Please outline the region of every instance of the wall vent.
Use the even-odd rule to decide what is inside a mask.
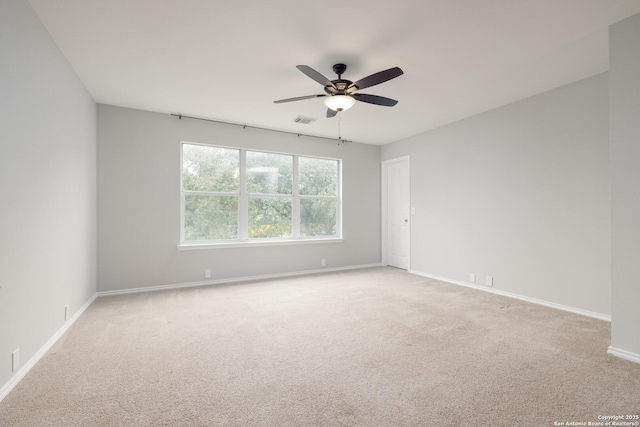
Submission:
[[[294,120],[294,122],[302,124],[308,125],[312,123],[318,119],[309,117],[301,116],[297,116]]]

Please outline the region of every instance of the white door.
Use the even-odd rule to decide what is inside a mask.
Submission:
[[[391,160],[384,163],[383,170],[387,172],[383,174],[383,185],[386,192],[386,197],[382,196],[386,201],[386,264],[403,269],[409,270],[410,238],[410,190],[409,157],[404,157],[399,159]]]

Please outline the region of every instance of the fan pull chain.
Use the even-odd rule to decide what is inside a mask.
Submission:
[[[340,145],[342,141],[341,134],[341,114],[338,114],[338,146]]]

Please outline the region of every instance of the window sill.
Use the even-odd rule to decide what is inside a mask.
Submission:
[[[270,246],[315,244],[338,243],[344,242],[345,238],[318,238],[316,239],[269,240],[249,241],[242,241],[206,243],[181,243],[176,246],[179,251],[192,250],[203,250],[225,248],[257,247]]]

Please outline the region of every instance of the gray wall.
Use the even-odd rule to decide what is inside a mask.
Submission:
[[[0,176],[0,387],[11,379],[11,352],[20,347],[21,367],[64,325],[64,305],[74,313],[95,294],[96,196],[96,105],[68,64],[26,0],[1,0],[0,6]]]
[[[179,119],[169,115],[102,105],[98,105],[98,291],[109,291],[143,287],[189,283],[204,281],[204,269],[212,269],[214,280],[308,271],[321,269],[321,258],[327,259],[327,269],[380,263],[380,147],[353,143],[340,145],[336,142],[190,119]],[[314,244],[241,248],[222,248],[192,251],[179,251],[180,179],[180,140],[281,152],[339,158],[343,160],[343,229],[345,241],[341,243]]]
[[[622,21],[610,27],[610,134],[611,156],[612,243],[612,348],[623,350],[635,354],[636,359],[640,361],[640,163],[640,14]]]
[[[382,161],[409,154],[411,161],[411,202],[416,211],[411,224],[411,270],[467,283],[471,272],[476,274],[478,284],[484,284],[485,276],[494,276],[494,289],[605,315],[610,314],[610,214],[608,146],[608,86],[605,73],[383,147]]]

